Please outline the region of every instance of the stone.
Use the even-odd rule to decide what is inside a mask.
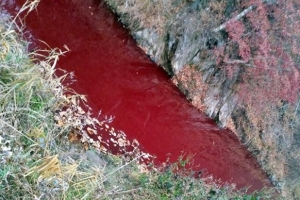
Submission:
[[[300,184],[298,184],[295,188],[293,194],[294,192],[294,196],[295,200],[300,200]]]
[[[102,158],[99,154],[92,150],[89,150],[85,152],[86,155],[88,160],[96,167],[100,168],[104,168],[105,167],[107,163],[104,158]]]

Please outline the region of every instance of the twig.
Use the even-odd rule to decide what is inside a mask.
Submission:
[[[8,126],[21,135],[24,136],[32,142],[34,143],[36,143],[25,134],[16,129],[15,127],[10,124],[6,122],[1,119],[0,118],[1,123],[3,123]]]
[[[253,6],[253,5],[249,7],[233,18],[228,21],[224,23],[218,27],[214,29],[213,28],[213,32],[216,32],[214,33],[221,31],[219,30],[223,30],[228,24],[229,23],[232,21],[236,21],[240,19],[248,13],[253,10],[255,6]]]
[[[134,188],[134,189],[123,191],[117,192],[113,192],[107,194],[109,195],[122,194],[130,193],[136,191],[136,190],[140,190],[142,188]]]
[[[144,155],[142,154],[140,155],[129,162],[128,162],[125,164],[119,167],[105,176],[105,180],[102,182],[105,182],[110,175],[116,172],[125,167],[131,163],[135,161]]]
[[[291,126],[293,124],[296,117],[297,112],[299,104],[300,104],[300,100],[299,100],[295,109],[294,115],[292,120],[290,124]]]
[[[232,60],[224,59],[223,61],[227,64],[245,64],[248,62],[244,60],[236,60],[238,59]]]

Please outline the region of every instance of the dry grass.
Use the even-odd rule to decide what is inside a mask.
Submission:
[[[168,19],[172,18],[187,2],[183,0],[178,0],[174,1],[170,0],[162,1],[136,0],[115,0],[117,1],[106,0],[105,2],[114,10],[119,14],[121,13],[122,17],[121,18],[123,23],[132,31],[137,30],[141,27],[146,28],[153,28],[159,33],[163,31],[164,27],[168,21]],[[155,27],[152,26],[155,24]]]
[[[243,141],[250,151],[254,153],[258,161],[263,165],[263,169],[270,175],[270,178],[276,187],[281,191],[283,196],[290,198],[293,194],[293,190],[299,186],[298,175],[299,177],[299,170],[298,166],[299,162],[299,139],[297,139],[299,134],[299,117],[295,116],[299,111],[293,106],[283,102],[278,102],[275,106],[270,104],[262,108],[260,115],[248,105],[244,108],[247,114],[247,115],[236,122],[235,127],[239,127],[239,132],[243,131],[244,136]]]
[[[206,108],[204,104],[204,96],[207,92],[208,86],[202,79],[202,75],[200,71],[195,68],[197,67],[193,66],[186,66],[181,70],[179,71],[177,75],[173,78],[173,82],[176,86],[180,88],[180,89],[186,96],[196,108],[198,108],[201,112],[205,112]]]
[[[75,151],[68,151],[70,148],[67,135],[72,128],[82,129],[85,123],[77,124],[73,122],[76,120],[73,113],[69,112],[70,121],[60,124],[56,122],[53,114],[68,108],[77,106],[77,110],[84,110],[77,105],[84,100],[84,96],[75,94],[69,96],[65,96],[66,91],[61,82],[67,76],[56,77],[55,72],[56,64],[60,55],[66,53],[55,48],[48,52],[39,52],[27,53],[27,45],[26,41],[20,40],[20,36],[11,28],[15,28],[19,31],[23,30],[13,22],[18,18],[16,17],[11,21],[9,16],[3,14],[1,18],[0,29],[0,41],[1,45],[0,54],[0,104],[1,108],[0,119],[0,152],[1,156],[0,169],[1,184],[0,191],[0,199],[70,199],[78,197],[85,199],[89,196],[90,192],[103,183],[102,178],[106,177],[98,169],[87,166],[84,167],[81,161],[87,158],[82,158],[84,154],[78,154],[78,158],[72,159],[76,155]],[[21,12],[30,11],[36,7],[36,1],[30,2],[28,1],[21,10]],[[87,120],[91,119],[90,114],[85,114]],[[41,58],[37,61],[35,57]],[[73,103],[67,103],[73,100]]]

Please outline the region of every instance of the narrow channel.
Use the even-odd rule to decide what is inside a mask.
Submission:
[[[71,51],[59,59],[58,67],[70,72],[74,72],[77,81],[71,85],[76,92],[87,95],[89,104],[95,112],[102,110],[102,115],[115,116],[112,126],[125,132],[129,139],[137,139],[145,151],[157,156],[158,161],[164,162],[168,157],[174,162],[182,153],[194,155],[193,160],[193,168],[210,174],[224,182],[235,183],[238,188],[250,187],[250,192],[270,185],[266,175],[252,156],[231,131],[218,128],[214,121],[210,119],[191,105],[175,86],[171,82],[167,74],[158,66],[149,59],[115,17],[107,8],[103,2],[92,0],[42,0],[37,8],[26,17],[26,32],[33,37],[28,38],[32,43],[29,48],[46,48],[40,40],[45,42],[52,48],[62,48],[66,44]],[[24,0],[4,1],[5,6],[14,14],[22,4]]]

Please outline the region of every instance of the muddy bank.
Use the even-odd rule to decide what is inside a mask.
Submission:
[[[292,9],[300,4],[291,0],[289,4],[279,1],[266,1],[262,4],[255,0],[244,3],[235,0],[219,1],[161,1],[106,0],[122,22],[129,30],[141,48],[157,63],[166,70],[176,84],[191,102],[195,106],[219,123],[220,127],[227,127],[234,131],[240,139],[256,158],[278,190],[285,196],[300,198],[299,193],[300,184],[299,180],[300,174],[299,166],[300,162],[300,130],[298,102],[299,83],[297,77],[299,70],[299,37],[285,32],[298,32],[289,26],[289,22],[299,19],[299,15]],[[285,26],[281,24],[283,20],[278,16],[286,12]],[[263,56],[268,59],[265,64],[256,62]],[[258,71],[260,64],[268,70],[262,72]],[[225,24],[231,19],[235,19],[231,25]],[[251,42],[258,45],[250,47]],[[261,44],[268,48],[262,49]],[[254,20],[253,14],[259,20]],[[272,69],[265,67],[273,65]],[[259,36],[265,34],[266,38]]]

